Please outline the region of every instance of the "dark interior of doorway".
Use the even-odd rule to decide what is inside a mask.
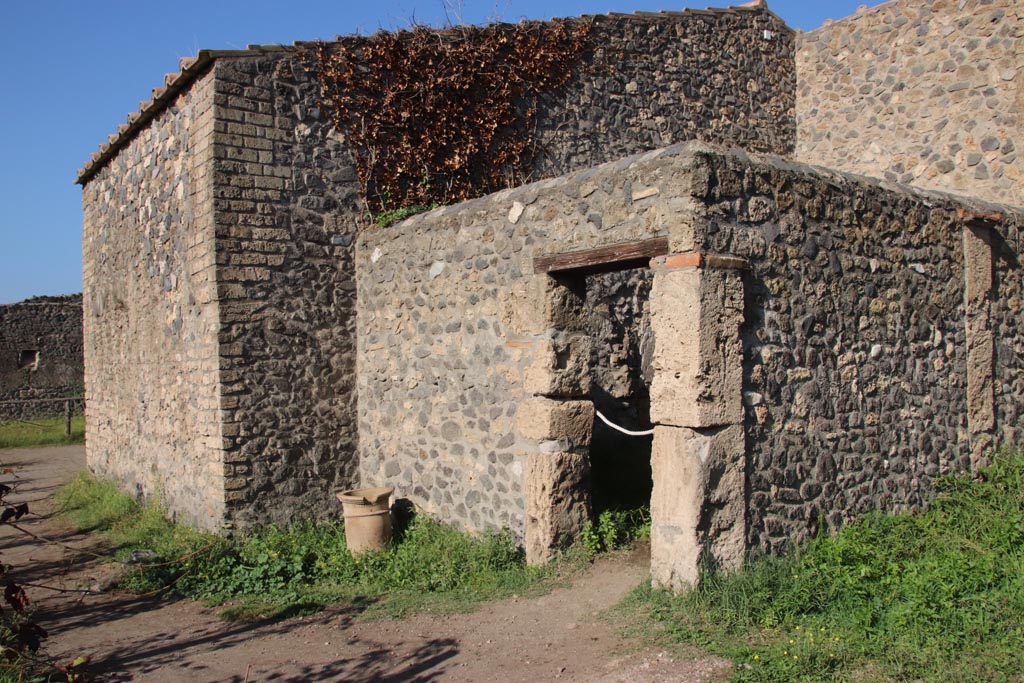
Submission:
[[[630,267],[585,275],[588,330],[591,336],[591,397],[597,410],[617,425],[633,431],[650,429],[650,361],[654,338],[650,332],[648,303],[653,274],[647,267]],[[595,518],[605,511],[629,513],[638,520],[648,517],[652,486],[651,471],[651,436],[628,436],[613,429],[595,417],[591,446],[592,494]]]

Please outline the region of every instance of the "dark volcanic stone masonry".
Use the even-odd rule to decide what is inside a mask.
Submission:
[[[749,544],[763,548],[798,540],[824,525],[837,527],[843,520],[863,511],[916,509],[924,503],[937,475],[970,465],[966,402],[966,355],[962,232],[949,199],[929,199],[847,177],[788,172],[783,165],[750,164],[713,156],[707,184],[698,190],[707,222],[706,246],[710,251],[736,254],[749,259],[753,267],[744,276],[744,397],[749,480]]]
[[[551,177],[646,150],[690,140],[697,140],[784,155],[793,153],[796,138],[794,53],[796,36],[776,15],[757,8],[594,16],[591,43],[599,47],[591,57],[575,69],[572,79],[564,86],[541,97],[538,114],[538,146],[543,153],[536,177]]]
[[[220,321],[218,338],[224,454],[225,518],[238,527],[284,524],[296,518],[336,516],[340,508],[333,493],[355,482],[354,300],[355,288],[351,249],[357,227],[364,219],[353,161],[342,137],[334,133],[316,106],[318,87],[293,58],[277,55],[221,60],[214,65],[214,88],[218,114],[213,133],[216,252]]]

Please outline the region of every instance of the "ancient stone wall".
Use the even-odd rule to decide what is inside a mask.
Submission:
[[[593,27],[589,42],[596,47],[563,87],[542,96],[538,106],[538,178],[555,176],[640,152],[690,140],[697,140],[784,155],[792,154],[795,144],[795,35],[777,16],[760,8],[736,8],[699,11],[599,15],[592,17]]]
[[[706,181],[696,184],[703,249],[746,257],[752,266],[742,279],[745,292],[743,398],[746,414],[749,506],[748,543],[769,550],[872,509],[899,511],[920,508],[932,494],[934,477],[954,469],[970,469],[973,449],[992,433],[999,439],[1017,433],[1013,419],[1020,411],[1021,355],[1017,339],[1020,271],[1015,263],[1020,216],[1008,212],[1001,223],[1000,286],[981,296],[993,302],[984,324],[997,328],[998,370],[969,371],[969,354],[984,337],[969,338],[964,221],[958,215],[962,200],[946,195],[917,193],[848,176],[815,172],[783,162],[707,156]],[[983,387],[994,371],[1000,398],[999,420],[977,427],[986,417],[968,400],[970,386]]]
[[[1024,16],[1017,0],[903,0],[883,4],[797,37],[797,158],[805,162],[1019,206],[1024,205],[1024,161],[1018,155],[1024,127],[1019,113],[1024,105]]]
[[[81,294],[65,296],[36,297],[17,303],[0,306],[0,403],[10,400],[75,397],[83,394],[82,321]],[[63,414],[64,406],[59,403],[44,403],[31,408],[28,414],[37,416]],[[11,405],[0,406],[0,419],[17,414]]]
[[[129,491],[159,498],[176,517],[202,528],[218,529],[221,521],[224,489],[219,411],[218,313],[214,274],[213,184],[214,74],[207,73],[166,109],[85,186],[83,194],[84,220],[83,324],[87,409],[87,462],[95,473],[118,481]]]
[[[390,485],[432,514],[474,530],[508,526],[523,537],[533,560],[570,539],[587,513],[594,403],[620,404],[620,419],[652,417],[662,433],[653,440],[658,468],[694,483],[691,508],[659,512],[667,535],[688,524],[699,534],[745,532],[749,544],[769,550],[869,507],[900,509],[922,505],[936,473],[977,462],[981,447],[1017,436],[1021,306],[1018,220],[959,219],[957,201],[768,160],[727,156],[696,145],[676,146],[432,212],[385,229],[369,228],[349,141],[328,123],[304,47],[270,47],[205,55],[159,96],[174,101],[144,110],[84,174],[85,325],[90,467],[145,495],[159,491],[172,512],[204,528],[242,528],[338,515],[334,491],[353,484]],[[929,5],[889,4],[801,38],[800,155],[863,173],[884,167],[890,178],[1006,198],[1018,180],[1008,93],[1018,77],[1004,55],[1011,38],[1001,0],[968,8],[971,19],[949,24],[946,0]],[[671,142],[698,139],[788,155],[797,144],[795,38],[776,16],[757,8],[593,17],[593,51],[564,85],[539,97],[535,177],[560,175]],[[691,273],[660,261],[656,273],[537,276],[533,257],[663,236]],[[742,358],[713,385],[707,368],[686,365],[726,341]],[[663,313],[678,299],[693,304],[697,317],[663,317],[661,341],[685,347],[658,346],[647,298],[655,285]],[[938,32],[958,80],[941,92],[947,61],[934,73],[911,52],[935,47]],[[701,275],[703,252],[749,259],[750,271]],[[722,471],[680,469],[679,451],[709,453]],[[873,50],[884,43],[896,48],[893,70],[879,77]],[[647,391],[648,365],[681,382]],[[680,490],[669,476],[657,500],[672,506]],[[745,471],[748,484],[741,497],[719,493]],[[876,149],[855,136],[869,126],[883,136]],[[726,338],[738,314],[743,304],[742,340]],[[992,114],[968,121],[960,113],[983,106]],[[676,362],[694,377],[664,371]],[[981,44],[994,55],[974,60]]]
[[[1024,235],[1020,221],[1005,221],[991,231],[993,274],[989,314],[993,332],[994,445],[1019,448],[1024,441],[1024,406],[1021,399],[1024,394],[1024,284],[1021,260],[1024,253]]]
[[[523,536],[528,504],[525,487],[530,469],[536,471],[587,446],[593,415],[583,416],[587,436],[581,444],[536,435],[548,429],[546,406],[527,399],[554,396],[553,402],[587,397],[590,384],[589,343],[585,355],[576,348],[583,338],[567,338],[554,324],[551,300],[555,279],[534,273],[532,257],[664,235],[680,224],[688,206],[682,194],[687,169],[653,153],[554,180],[541,182],[431,212],[384,229],[363,232],[357,247],[359,408],[361,479],[365,485],[390,485],[430,513],[470,529],[508,527]]]
[[[339,514],[333,492],[357,482],[356,459],[353,241],[359,227],[368,223],[348,141],[329,127],[304,48],[270,47],[201,56],[154,96],[161,101],[184,88],[171,108],[145,123],[158,106],[148,105],[80,177],[85,184],[87,308],[91,313],[91,392],[107,394],[95,408],[95,467],[147,492],[173,471],[178,485],[196,492],[187,502],[170,492],[169,508],[208,527],[225,525],[242,528]],[[545,94],[538,103],[536,176],[554,175],[678,139],[732,140],[756,148],[786,153],[795,145],[793,35],[776,16],[759,8],[593,18],[596,50],[562,88]],[[173,449],[170,426],[183,421],[196,436]],[[195,462],[200,441],[209,467],[181,471],[180,462]],[[177,395],[201,374],[203,392],[178,400]],[[199,501],[208,486],[217,489],[201,513]],[[207,75],[192,83],[193,71],[212,61]],[[116,273],[123,283],[105,281],[105,273]],[[141,253],[146,268],[131,264]],[[169,380],[182,383],[163,393]]]
[[[692,581],[704,542],[727,567],[741,562],[745,548],[772,551],[869,510],[907,511],[927,504],[939,474],[976,467],[978,451],[1017,436],[1021,386],[1019,233],[1022,216],[1006,209],[782,161],[685,144],[443,209],[361,236],[357,250],[361,479],[368,484],[388,484],[434,515],[472,529],[507,526],[525,535],[528,551],[563,541],[588,503],[576,498],[589,487],[592,416],[583,409],[592,401],[630,395],[636,378],[651,373],[650,419],[657,425],[653,450],[655,568],[668,586]],[[652,260],[653,288],[626,263],[614,273],[538,275],[531,268],[534,257],[666,235],[670,257]],[[626,340],[627,332],[651,328],[654,352]],[[595,381],[614,388],[595,395]],[[615,324],[612,311],[629,311]]]
[[[301,518],[337,517],[341,509],[333,493],[355,483],[355,287],[351,247],[357,227],[364,221],[353,162],[342,137],[333,132],[318,108],[318,89],[293,52],[276,52],[217,61],[214,68],[216,105],[214,178],[220,311],[219,346],[225,456],[226,518],[238,528],[285,523]]]
[[[214,177],[221,329],[219,334],[228,519],[241,528],[296,518],[334,516],[339,512],[333,492],[356,483],[356,462],[353,237],[370,220],[361,202],[353,159],[344,135],[331,129],[321,110],[318,86],[302,53],[294,50],[274,51],[219,59],[215,65],[216,117]],[[599,18],[594,37],[604,50],[566,86],[542,100],[538,137],[543,153],[536,174],[554,174],[660,144],[663,139],[698,137],[722,140],[732,134],[760,149],[787,151],[793,146],[793,118],[774,114],[792,110],[792,35],[773,14],[753,10],[648,16]],[[753,91],[735,78],[735,70],[764,83]],[[654,61],[667,58],[670,68],[653,69]]]

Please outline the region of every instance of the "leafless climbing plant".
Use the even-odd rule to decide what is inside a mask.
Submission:
[[[460,201],[500,189],[528,177],[534,143],[534,122],[539,94],[564,84],[590,51],[591,23],[581,20],[556,20],[476,27],[461,25],[442,30],[419,26],[400,32],[381,32],[367,38],[353,38],[315,45],[307,56],[307,66],[320,82],[322,100],[334,126],[346,134],[353,150],[364,195],[373,213],[408,206]]]

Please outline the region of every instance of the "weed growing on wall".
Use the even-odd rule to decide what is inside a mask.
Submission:
[[[526,181],[534,148],[533,128],[539,94],[563,84],[591,48],[588,42],[590,23],[579,19],[482,26],[462,26],[441,30],[418,26],[408,31],[378,33],[372,36],[319,44],[306,60],[321,86],[322,102],[335,127],[346,134],[353,150],[365,199],[374,214],[410,206],[454,203]]]
[[[397,209],[381,212],[375,216],[374,221],[379,227],[387,227],[392,224],[418,214],[432,210],[442,205],[435,202],[428,205],[416,205],[408,206]]]
[[[104,533],[117,549],[115,558],[126,562],[141,555],[151,558],[128,571],[121,583],[122,587],[144,593],[165,592],[218,604],[233,602],[224,615],[235,619],[288,615],[315,610],[330,603],[349,602],[397,613],[423,609],[457,609],[479,601],[538,588],[550,570],[526,567],[522,553],[508,532],[472,536],[418,515],[398,542],[386,549],[354,558],[346,549],[343,522],[318,525],[303,522],[287,529],[271,527],[239,540],[230,540],[189,530],[169,522],[158,505],[142,505],[118,491],[114,485],[82,475],[65,486],[56,496],[63,511],[78,526]]]
[[[904,516],[872,515],[829,537],[822,537],[782,557],[762,559],[731,575],[708,572],[695,589],[678,597],[642,587],[630,601],[648,623],[675,640],[700,644],[737,662],[734,680],[763,682],[822,681],[890,680],[925,681],[1024,681],[1024,630],[1021,619],[1024,607],[1024,455],[1001,454],[974,481],[966,476],[944,480],[941,493],[927,512]]]

